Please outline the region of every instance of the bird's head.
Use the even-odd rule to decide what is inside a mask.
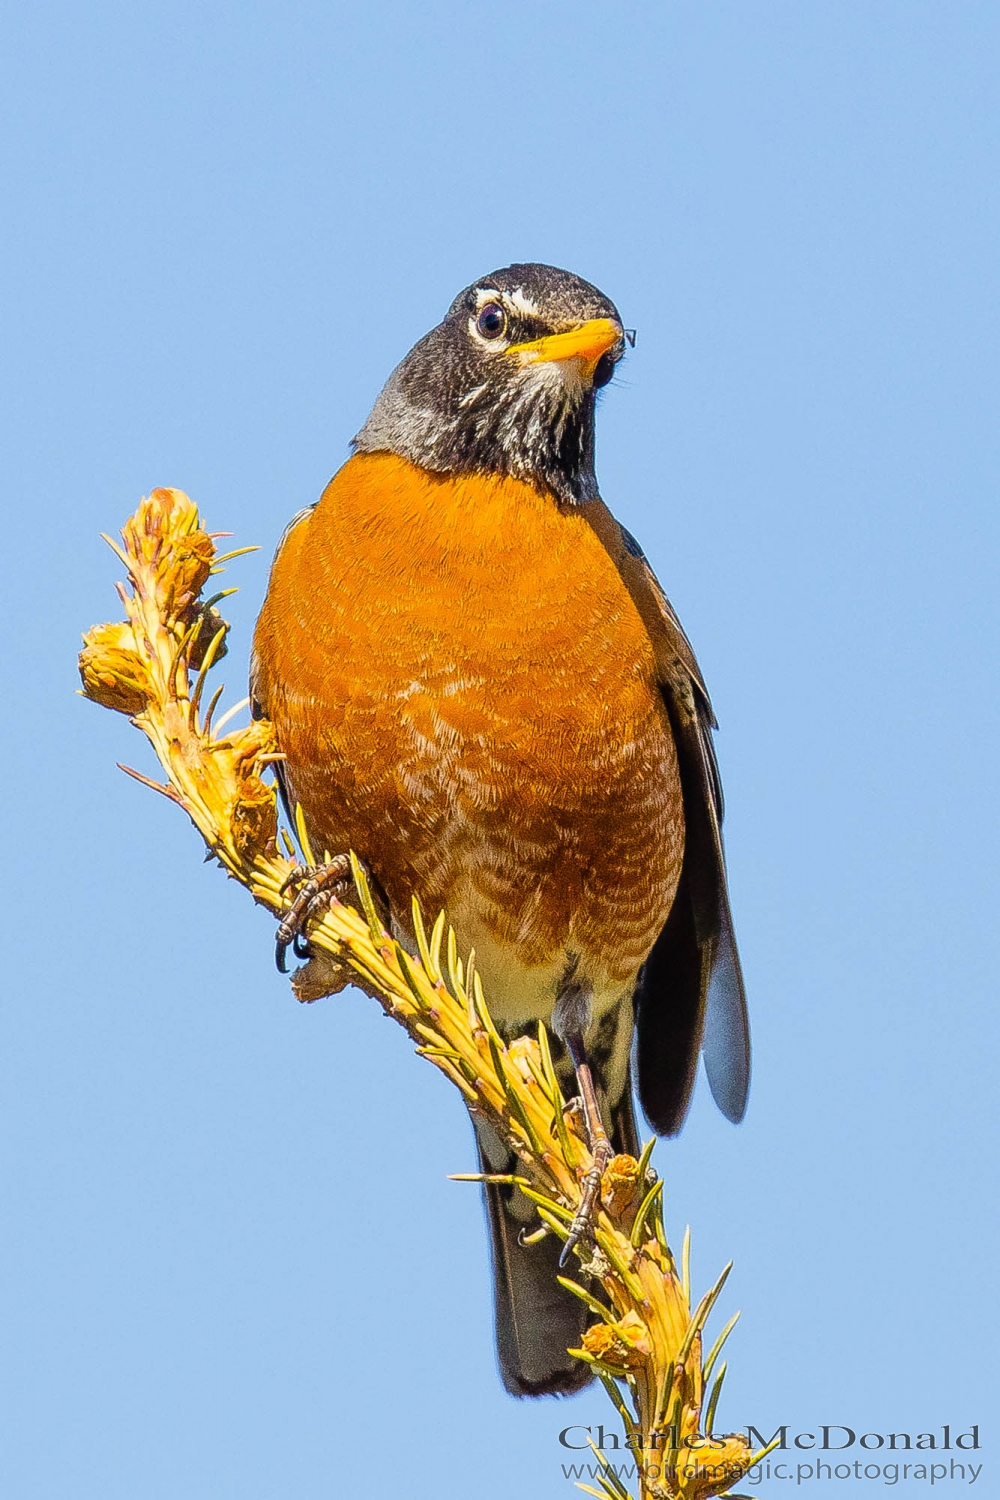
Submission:
[[[479,279],[457,297],[442,322],[418,342],[391,375],[354,444],[359,452],[390,451],[435,472],[475,472],[517,476],[548,490],[564,503],[581,503],[597,496],[594,468],[594,412],[596,391],[609,381],[624,351],[625,333],[616,307],[595,287],[571,273],[541,264],[516,264]]]

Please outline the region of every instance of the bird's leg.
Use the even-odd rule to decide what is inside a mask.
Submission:
[[[600,1186],[604,1171],[614,1155],[614,1151],[603,1124],[590,1065],[587,1060],[582,1035],[577,1032],[565,1035],[565,1042],[573,1064],[583,1106],[585,1128],[593,1163],[583,1179],[580,1204],[560,1256],[560,1265],[565,1266],[576,1244],[585,1236],[592,1236]]]
[[[309,920],[327,906],[331,900],[344,892],[351,883],[350,861],[347,855],[340,855],[323,864],[298,866],[291,872],[281,887],[281,893],[298,888],[293,903],[279,924],[276,933],[275,961],[279,972],[287,973],[286,956],[288,948],[292,947],[295,957],[306,959],[310,954],[304,934]]]

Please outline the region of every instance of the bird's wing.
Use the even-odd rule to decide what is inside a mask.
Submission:
[[[598,500],[581,508],[614,563],[646,627],[655,652],[659,683],[676,742],[685,816],[685,850],[680,881],[671,913],[640,975],[636,993],[638,1088],[644,1111],[657,1132],[671,1136],[679,1130],[687,1111],[701,1047],[713,1096],[723,1113],[736,1123],[744,1116],[749,1080],[749,1034],[743,978],[733,930],[721,836],[723,797],[712,737],[717,722],[691,645],[638,543]]]

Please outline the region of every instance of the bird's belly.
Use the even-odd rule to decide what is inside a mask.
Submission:
[[[548,1015],[567,974],[587,987],[598,1015],[628,992],[670,909],[683,858],[683,815],[675,749],[646,632],[616,571],[590,529],[523,486],[493,481],[486,499],[517,502],[516,515],[491,516],[492,548],[481,541],[483,491],[475,515],[435,538],[433,510],[405,530],[417,553],[393,571],[385,549],[375,565],[358,553],[358,517],[323,517],[323,506],[290,537],[277,561],[257,637],[268,708],[284,753],[291,795],[303,805],[313,843],[336,853],[349,846],[369,863],[404,931],[413,892],[431,918],[444,907],[464,949],[472,948],[497,1018],[512,1022]],[[294,568],[296,544],[324,571],[333,608],[307,616]],[[535,505],[534,527],[518,529],[525,505]],[[322,523],[333,520],[328,551]]]
[[[510,1021],[548,1015],[568,971],[591,992],[596,1013],[618,1000],[634,980],[670,910],[683,855],[683,817],[670,730],[653,721],[639,741],[624,746],[605,724],[600,734],[571,733],[539,703],[521,718],[509,702],[493,714],[476,705],[477,734],[462,733],[462,693],[450,694],[443,707],[431,695],[418,708],[376,692],[357,714],[348,699],[337,732],[324,735],[322,760],[289,755],[288,776],[293,797],[302,802],[314,845],[336,852],[351,847],[369,863],[405,930],[413,892],[431,918],[444,908],[465,949],[475,946],[479,969],[497,1015]]]
[[[569,980],[587,990],[596,1016],[619,1000],[632,984],[670,910],[683,853],[683,822],[671,736],[656,720],[628,745],[604,723],[571,733],[541,704],[513,720],[509,707],[497,712],[490,732],[473,743],[460,734],[424,738],[407,768],[406,792],[396,804],[399,864],[393,876],[405,901],[410,889],[420,893],[432,916],[443,906],[465,948],[472,947],[496,1016],[511,1022],[548,1016],[560,990]]]

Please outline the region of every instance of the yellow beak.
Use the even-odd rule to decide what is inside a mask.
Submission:
[[[533,341],[512,345],[505,354],[519,356],[522,363],[551,362],[578,359],[588,372],[592,371],[601,356],[623,339],[623,329],[614,319],[596,318],[585,322],[576,328],[563,333],[548,335]]]

